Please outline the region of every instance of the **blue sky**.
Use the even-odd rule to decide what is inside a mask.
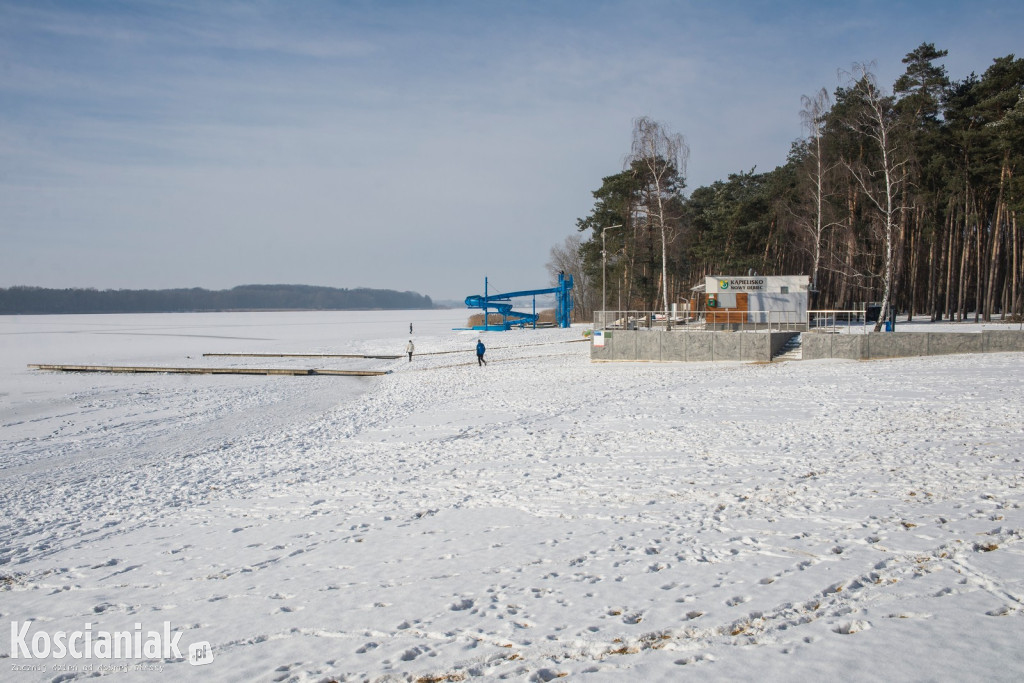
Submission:
[[[687,177],[691,189],[753,167],[766,171],[782,163],[800,129],[800,96],[840,84],[836,71],[873,60],[880,83],[890,85],[902,70],[901,58],[926,40],[951,53],[943,63],[956,80],[1024,47],[1024,5],[1007,2],[874,2],[601,1],[551,2],[144,1],[0,2],[0,285],[103,288],[226,287],[250,283],[290,283],[413,290],[437,299],[459,299],[481,291],[487,275],[493,292],[544,287],[549,249],[575,230],[575,220],[589,212],[602,177],[621,171],[635,117],[650,116],[684,136],[691,150]]]

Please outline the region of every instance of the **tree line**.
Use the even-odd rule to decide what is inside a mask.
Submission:
[[[806,136],[794,141],[785,162],[770,172],[743,171],[684,195],[688,150],[682,137],[647,117],[635,120],[632,149],[621,172],[603,178],[590,213],[577,221],[578,232],[552,248],[548,269],[575,274],[577,282],[577,310],[584,319],[603,305],[610,309],[665,310],[673,302],[686,299],[706,275],[808,274],[813,308],[859,308],[866,302],[880,303],[884,320],[890,308],[908,317],[954,320],[1018,317],[1024,312],[1024,239],[1017,218],[1024,204],[1024,85],[1024,59],[997,57],[983,73],[952,81],[940,61],[949,53],[925,42],[903,58],[905,70],[888,91],[879,85],[870,65],[855,65],[832,95],[825,88],[802,99],[801,119]]]
[[[427,309],[434,307],[430,297],[411,292],[373,289],[344,289],[299,285],[244,285],[227,290],[212,291],[200,288],[153,290],[52,289],[20,286],[0,290],[0,314],[129,313],[190,312],[256,310],[326,310]]]

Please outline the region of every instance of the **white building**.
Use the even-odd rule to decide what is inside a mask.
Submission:
[[[711,324],[779,323],[806,323],[810,277],[805,275],[789,276],[752,276],[713,276],[705,278],[705,303],[707,310],[706,321]]]

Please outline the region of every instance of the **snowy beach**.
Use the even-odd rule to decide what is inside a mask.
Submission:
[[[965,355],[856,362],[592,364],[582,328],[485,333],[487,367],[478,367],[473,347],[480,334],[461,330],[467,311],[264,313],[12,317],[0,320],[0,680],[64,681],[106,672],[128,680],[458,681],[479,677],[542,681],[563,677],[592,681],[708,679],[811,680],[1020,680],[1024,675],[1024,354]],[[27,363],[68,363],[287,367],[391,370],[380,378],[65,374],[28,370]],[[181,657],[32,657],[33,633],[50,645],[58,632],[164,632],[165,624],[178,635]],[[204,353],[394,354],[398,359],[203,357]],[[189,663],[189,645],[208,642],[213,661]],[[416,350],[411,363],[402,355],[411,322]],[[944,324],[941,331],[979,329],[965,324]]]

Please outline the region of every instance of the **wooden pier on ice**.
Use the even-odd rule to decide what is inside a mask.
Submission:
[[[402,358],[404,356],[398,355],[375,355],[353,354],[308,353],[307,353],[204,353],[203,357],[245,357],[268,358],[345,358],[368,359],[391,360]]]
[[[321,375],[336,376],[380,376],[389,374],[389,371],[351,370],[274,368],[223,368],[189,367],[130,366],[41,364],[28,364],[29,369],[65,372],[128,373],[198,374],[243,375],[276,375],[299,376]]]

